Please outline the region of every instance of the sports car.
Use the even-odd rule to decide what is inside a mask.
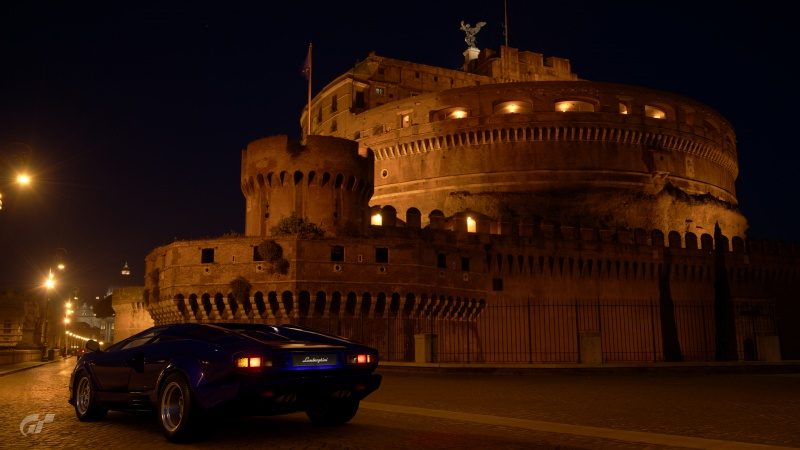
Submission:
[[[204,415],[221,411],[253,415],[269,415],[305,411],[313,424],[336,425],[348,422],[357,412],[360,401],[380,386],[381,375],[374,373],[379,360],[376,350],[342,338],[291,325],[275,325],[226,323],[222,324],[180,324],[152,327],[100,351],[97,341],[90,341],[85,345],[89,351],[78,360],[70,379],[69,399],[80,421],[101,420],[109,410],[156,410],[161,429],[168,440],[176,441],[190,439]]]

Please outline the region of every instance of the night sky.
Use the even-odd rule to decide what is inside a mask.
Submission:
[[[305,103],[306,87],[300,72],[310,40],[314,45],[314,92],[375,50],[379,55],[452,68],[460,67],[465,46],[458,22],[489,22],[478,35],[478,47],[498,48],[502,41],[503,0],[488,1],[294,2],[2,2],[0,12],[0,187],[5,205],[0,212],[0,289],[35,290],[53,262],[58,248],[66,249],[68,266],[63,285],[80,288],[83,299],[103,294],[109,286],[143,283],[144,256],[155,247],[175,240],[217,236],[244,228],[244,200],[239,188],[240,150],[252,139],[275,134],[299,137],[299,114]],[[584,79],[641,85],[685,95],[710,105],[731,121],[737,133],[740,169],[737,187],[741,208],[750,220],[750,238],[796,240],[800,217],[796,207],[798,151],[795,132],[800,86],[793,82],[800,33],[790,13],[766,2],[560,2],[509,1],[510,45],[572,60],[573,70]],[[24,193],[8,185],[9,165],[26,156],[35,177],[35,188]],[[127,260],[134,274],[123,281],[118,272]]]

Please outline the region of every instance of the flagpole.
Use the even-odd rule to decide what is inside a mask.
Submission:
[[[309,43],[308,56],[308,80],[307,103],[308,101],[307,110],[307,131],[306,138],[311,135],[311,117],[312,113],[311,109],[312,91],[312,43]]]

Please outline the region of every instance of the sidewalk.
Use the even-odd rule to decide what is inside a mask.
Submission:
[[[24,362],[5,365],[0,365],[0,377],[25,370],[66,359],[65,357],[59,357],[55,359],[50,361],[30,361]]]
[[[425,363],[381,361],[378,368],[385,370],[423,372],[437,372],[444,373],[451,372],[474,373],[602,373],[664,372],[685,373],[745,373],[749,374],[800,373],[800,361],[785,361],[773,362],[753,361],[711,362],[645,363],[608,363],[600,365],[570,364],[514,364],[484,363]]]

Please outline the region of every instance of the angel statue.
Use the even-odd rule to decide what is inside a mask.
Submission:
[[[469,24],[465,24],[462,19],[460,29],[465,32],[465,41],[470,48],[476,48],[476,35],[482,27],[486,25],[486,22],[478,22],[474,28]]]

